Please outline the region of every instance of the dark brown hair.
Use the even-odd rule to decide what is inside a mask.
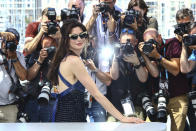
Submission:
[[[134,6],[140,6],[138,7],[144,10],[146,10],[146,13],[143,15],[146,16],[148,11],[148,7],[144,0],[130,0],[129,4],[128,5],[128,10],[133,9]]]
[[[80,27],[82,30],[83,31],[87,31],[84,25],[75,20],[71,19],[70,20],[66,20],[63,24],[63,26],[61,28],[61,39],[59,44],[58,42],[58,47],[54,56],[51,64],[49,69],[48,76],[47,75],[48,79],[53,83],[51,84],[58,85],[58,72],[59,66],[61,62],[64,57],[70,54],[75,54],[69,50],[69,45],[70,47],[69,43],[70,41],[69,34],[71,33],[72,29],[76,27]]]
[[[191,10],[187,8],[183,8],[183,9],[178,10],[176,14],[176,19],[177,21],[185,18],[186,17],[190,17],[191,20],[194,21],[194,18],[192,10]]]

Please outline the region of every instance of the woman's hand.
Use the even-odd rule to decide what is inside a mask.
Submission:
[[[134,117],[123,117],[123,120],[122,118],[121,122],[126,123],[134,123],[139,124],[140,123],[144,123],[144,121],[142,119]]]

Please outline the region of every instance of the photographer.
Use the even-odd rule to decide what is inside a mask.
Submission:
[[[30,81],[28,98],[25,107],[25,113],[26,113],[30,116],[31,122],[49,122],[51,117],[51,110],[52,102],[51,104],[50,94],[51,84],[49,80],[46,77],[50,63],[55,52],[57,45],[56,41],[53,38],[49,37],[44,37],[41,42],[41,47],[43,48],[39,51],[35,51],[31,54],[26,57],[26,60],[28,71],[27,79]]]
[[[92,35],[97,37],[98,39],[98,47],[102,46],[103,45],[109,44],[114,41],[117,41],[119,38],[118,28],[119,20],[118,15],[120,14],[121,10],[115,4],[116,0],[99,0],[99,4],[93,6],[93,13],[90,19],[86,25],[87,31],[91,33]],[[109,39],[110,43],[107,42]]]
[[[84,60],[83,60],[87,68],[89,74],[95,83],[100,92],[104,95],[106,95],[107,89],[106,85],[107,86],[109,86],[111,83],[111,77],[109,73],[109,66],[107,65],[102,64],[102,66],[98,66],[97,60],[98,54],[99,54],[103,53],[98,51],[100,50],[96,50],[96,44],[95,42],[96,38],[92,36],[90,36],[89,39],[90,43],[87,47],[85,52],[84,53],[85,55]],[[87,108],[86,109],[86,113],[89,115],[91,123],[92,122],[105,122],[106,120],[106,111],[91,95],[87,97],[90,99],[88,99],[89,103]],[[105,61],[106,63],[109,61]],[[104,64],[104,59],[103,62]],[[106,57],[105,55],[104,57]]]
[[[0,36],[2,39],[1,47],[0,52],[0,67],[1,67],[0,71],[1,75],[0,85],[0,122],[16,122],[18,110],[16,100],[15,92],[12,91],[17,88],[18,88],[19,83],[19,79],[22,80],[26,80],[26,76],[27,74],[26,70],[26,66],[23,54],[19,53],[21,52],[16,51],[19,41],[20,37],[18,31],[13,28],[9,28],[4,31],[6,32],[0,32]]]
[[[148,28],[156,28],[154,29],[158,30],[158,23],[156,19],[151,17],[147,17],[148,7],[145,2],[144,0],[130,0],[129,4],[128,5],[128,9],[126,10],[135,12],[133,18],[134,18],[133,22],[131,21],[133,20],[129,19],[133,17],[129,17],[133,15],[131,12],[131,15],[130,13],[128,17],[123,15],[121,19],[123,19],[122,21],[124,26],[126,26],[130,27],[136,31],[136,36],[140,43],[141,42],[143,41],[143,36],[142,38],[144,31]]]
[[[60,33],[60,29],[56,19],[56,12],[54,8],[51,8],[47,7],[42,11],[42,15],[41,20],[37,22],[33,22],[29,24],[28,25],[26,30],[25,39],[25,43],[23,52],[26,57],[28,55],[35,51],[39,51],[41,49],[41,45],[40,43],[41,39],[45,36],[49,36],[53,38],[58,42],[59,38],[61,37]]]
[[[196,45],[195,37],[196,29],[196,25],[194,22],[191,26],[191,30],[190,30],[189,34],[185,34],[183,38],[182,49],[180,60],[180,69],[182,73],[188,73],[187,76],[187,77],[191,79],[191,86],[189,94],[189,106],[187,115],[188,115],[190,126],[191,130],[195,130],[196,128],[195,124],[196,120],[196,114],[195,116],[196,109],[194,107],[194,103],[196,87],[196,53],[196,48],[195,43]],[[188,59],[188,51],[189,49],[193,49],[192,54],[191,54]]]
[[[133,30],[128,29],[122,33],[121,32],[120,41],[120,50],[116,49],[116,51],[115,55],[113,59],[112,66],[110,70],[111,75],[113,80],[111,87],[111,100],[115,107],[122,113],[124,112],[125,115],[137,115],[135,116],[142,118],[140,119],[144,119],[144,115],[142,109],[142,107],[137,102],[137,95],[145,90],[142,83],[146,82],[148,74],[147,70],[146,69],[141,63],[136,52],[136,50],[137,40]],[[126,108],[123,108],[123,105],[122,100],[125,99],[129,98],[129,96],[135,108],[135,112],[136,113],[132,112],[134,114],[130,114],[126,112]],[[107,119],[110,121],[111,118]]]
[[[144,34],[144,40],[147,39],[151,39],[158,40],[156,45],[157,45],[149,55],[151,57],[156,59],[159,64],[161,75],[159,84],[160,84],[164,81],[166,82],[167,86],[166,88],[168,93],[169,93],[169,97],[168,104],[166,99],[165,104],[167,104],[167,110],[170,116],[171,120],[171,131],[182,131],[184,130],[186,117],[188,106],[188,99],[186,95],[188,91],[188,81],[185,75],[180,72],[180,62],[181,46],[181,42],[177,40],[179,39],[173,38],[164,41],[160,36],[157,31],[153,29],[148,29]],[[178,20],[183,20],[187,17],[180,17],[180,19],[176,19],[178,23],[180,21]],[[179,12],[178,10],[176,17],[177,18],[179,18]],[[167,118],[165,115],[165,118],[164,123]],[[155,37],[159,36],[158,38]],[[183,16],[182,13],[181,16]]]

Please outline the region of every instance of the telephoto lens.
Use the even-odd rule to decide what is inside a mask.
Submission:
[[[166,123],[167,121],[167,108],[166,110],[167,102],[167,91],[163,89],[159,89],[158,97],[158,101],[157,114],[157,120],[160,122]]]
[[[155,109],[149,96],[148,95],[144,95],[142,98],[142,106],[144,110],[145,110],[147,115],[149,118],[151,122],[155,122],[157,120],[156,117],[157,113]]]
[[[46,82],[42,88],[41,91],[40,95],[38,97],[38,103],[43,105],[47,105],[49,103],[50,95],[51,91],[50,93],[51,90],[50,85],[51,87],[50,82]]]
[[[191,101],[192,106],[194,110],[195,116],[196,118],[196,91],[192,91],[188,93],[188,96]]]

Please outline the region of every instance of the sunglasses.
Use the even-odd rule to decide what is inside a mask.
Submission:
[[[122,33],[135,34],[134,30],[125,28],[121,30],[121,34]]]
[[[77,40],[79,36],[82,40],[83,39],[88,37],[88,34],[86,30],[85,32],[83,32],[79,34],[69,34],[69,38],[73,40]]]

